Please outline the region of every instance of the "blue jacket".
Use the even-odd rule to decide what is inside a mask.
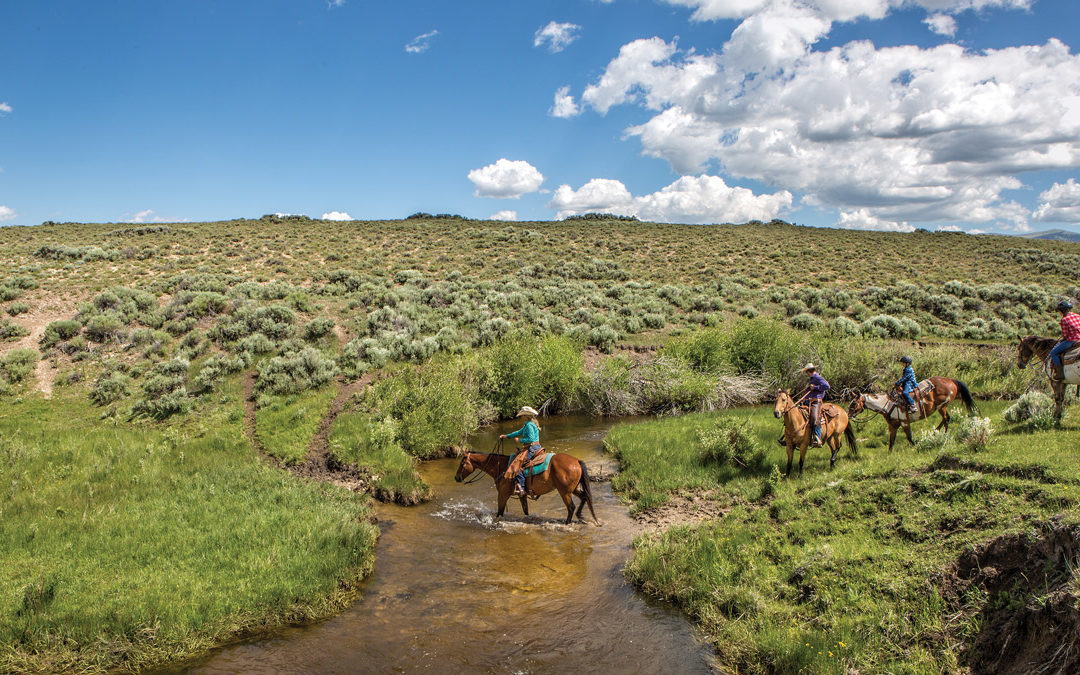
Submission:
[[[901,387],[905,393],[918,387],[913,368],[909,365],[904,368],[901,378],[896,382],[896,386]]]

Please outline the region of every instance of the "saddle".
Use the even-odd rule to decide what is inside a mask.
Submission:
[[[913,395],[917,403],[921,399],[932,393],[935,389],[933,382],[929,379],[925,379],[918,383]],[[888,393],[889,400],[897,404],[906,406],[906,400],[901,389],[897,387],[893,387]]]
[[[1063,365],[1069,365],[1080,361],[1080,344],[1064,353],[1062,356]]]
[[[820,415],[823,420],[827,422],[835,418],[838,413],[841,409],[834,404],[828,403],[823,403],[820,410]],[[807,417],[809,417],[810,406],[807,404],[800,404],[803,414]]]
[[[526,494],[534,500],[540,497],[532,492],[532,480],[534,476],[547,470],[554,453],[546,452],[541,448],[530,461],[526,462],[527,453],[523,451],[514,455],[507,470],[507,474],[512,477],[517,476],[520,472],[525,471],[526,489]]]

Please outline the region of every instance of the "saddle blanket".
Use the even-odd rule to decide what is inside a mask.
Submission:
[[[930,379],[926,379],[918,383],[917,387],[918,389],[918,393],[922,396],[934,390],[934,386]]]
[[[1080,361],[1080,345],[1069,350],[1062,355],[1063,363],[1064,365],[1068,365]]]
[[[555,453],[544,453],[543,457],[534,457],[532,465],[523,470],[526,476],[534,476],[542,473],[549,468],[550,462]],[[515,455],[511,456],[510,463],[512,464],[517,455],[516,453]]]

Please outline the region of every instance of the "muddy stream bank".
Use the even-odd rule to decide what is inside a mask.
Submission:
[[[495,521],[495,492],[488,477],[467,486],[453,482],[458,459],[427,461],[420,472],[436,493],[432,501],[415,507],[377,506],[382,535],[377,548],[374,574],[361,586],[362,597],[344,613],[314,625],[284,629],[278,633],[216,650],[200,661],[164,670],[170,673],[357,673],[421,672],[532,673],[591,671],[614,673],[713,673],[712,653],[676,609],[641,597],[622,579],[621,568],[630,554],[630,541],[640,529],[604,482],[591,485],[601,526],[577,523],[562,526],[566,510],[555,492],[530,503],[531,517],[522,516],[518,502],[512,500],[505,518]],[[545,419],[542,436],[546,448],[572,454],[587,461],[592,474],[610,471],[611,461],[602,454],[602,440],[611,423],[585,418]],[[470,444],[481,451],[491,448],[498,433],[514,427],[507,425],[478,434]]]

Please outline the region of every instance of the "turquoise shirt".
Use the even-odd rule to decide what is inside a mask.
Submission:
[[[522,444],[527,445],[534,443],[539,442],[539,428],[531,419],[520,429],[514,432],[506,434],[506,438],[518,438]]]

